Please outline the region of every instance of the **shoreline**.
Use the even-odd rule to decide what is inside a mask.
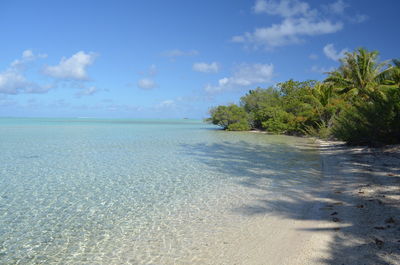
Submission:
[[[364,264],[400,264],[400,146],[391,146],[383,148],[351,147],[335,142],[317,140],[321,157],[321,168],[324,177],[318,185],[312,185],[301,190],[294,190],[290,193],[270,201],[265,200],[263,205],[271,210],[266,214],[251,216],[242,226],[240,231],[225,231],[207,251],[213,259],[207,264],[317,264],[347,264],[351,265]]]

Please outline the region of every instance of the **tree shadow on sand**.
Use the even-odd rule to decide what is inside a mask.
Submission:
[[[233,144],[229,142],[215,143],[210,145],[206,144],[186,145],[188,144],[181,145],[185,153],[190,155],[214,170],[219,171],[228,175],[233,178],[237,178],[237,182],[243,185],[263,190],[272,188],[268,185],[278,188],[281,186],[294,185],[303,185],[311,183],[320,178],[320,169],[321,165],[318,159],[319,155],[316,151],[309,147],[304,147],[304,149],[299,149],[285,144],[265,145],[252,144],[243,141]]]
[[[313,220],[333,223],[329,228],[314,227],[306,231],[324,231],[334,233],[329,249],[329,258],[318,261],[325,264],[399,264],[400,250],[400,207],[398,200],[400,193],[400,158],[395,155],[366,149],[355,151],[344,146],[334,145],[320,147],[322,158],[314,147],[304,145],[296,147],[282,144],[259,145],[242,142],[234,143],[225,142],[216,144],[181,145],[184,151],[216,171],[227,174],[233,178],[237,178],[237,183],[258,191],[265,192],[265,196],[257,197],[256,202],[236,209],[231,209],[234,213],[247,216],[264,215],[272,212],[282,217],[297,220]],[[285,198],[267,196],[272,189],[285,194]],[[321,170],[325,173],[322,177]]]

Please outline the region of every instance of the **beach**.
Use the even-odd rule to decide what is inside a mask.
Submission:
[[[320,185],[306,187],[302,190],[294,190],[275,199],[261,199],[241,210],[249,216],[248,222],[244,224],[240,232],[234,234],[226,232],[211,250],[214,260],[209,264],[348,264],[352,265],[365,264],[400,264],[400,146],[391,146],[383,148],[349,147],[337,142],[319,141],[324,179]]]
[[[309,138],[271,135],[259,133],[221,131],[199,121],[42,119],[3,119],[0,134],[5,141],[0,142],[3,153],[0,157],[0,206],[2,210],[0,217],[0,264],[253,264],[399,264],[399,149],[393,146],[379,149],[351,148],[339,143],[315,141]]]

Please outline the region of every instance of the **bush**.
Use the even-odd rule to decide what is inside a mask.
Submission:
[[[234,123],[229,125],[227,128],[228,131],[245,131],[250,130],[250,127],[248,123],[246,122],[237,122],[239,123]]]
[[[261,129],[262,127],[262,122],[264,121],[263,117],[257,114],[264,108],[267,107],[280,107],[280,102],[279,93],[276,89],[272,88],[264,89],[258,88],[254,90],[250,90],[247,94],[240,99],[240,104],[249,115],[249,120],[252,128],[256,128]]]
[[[258,115],[262,121],[262,129],[264,129],[268,131],[268,132],[280,134],[281,133],[285,133],[291,130],[291,126],[293,118],[290,114],[279,108],[275,107],[266,107],[260,111],[259,110]]]
[[[345,110],[338,118],[333,129],[334,136],[352,145],[368,145],[391,144],[400,142],[400,90],[397,88],[386,91],[384,95],[375,93],[370,97],[374,100],[366,101],[359,101],[352,107]]]
[[[249,130],[250,128],[247,112],[242,108],[234,104],[231,104],[227,106],[219,106],[210,110],[211,118],[209,119],[212,123],[220,126],[224,129],[231,130],[231,131],[238,130]]]

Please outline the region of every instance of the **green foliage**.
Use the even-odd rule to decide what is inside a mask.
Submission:
[[[281,104],[283,110],[291,115],[291,119],[287,121],[290,123],[288,133],[293,133],[297,134],[301,132],[307,126],[311,126],[317,121],[317,117],[315,112],[313,104],[314,100],[312,94],[313,86],[315,85],[315,81],[306,81],[302,82],[290,80],[285,82],[277,84],[277,88],[281,93]]]
[[[265,130],[272,133],[284,134],[308,135],[321,138],[330,138],[335,137],[352,144],[400,143],[400,60],[393,60],[391,65],[387,62],[377,62],[378,52],[360,48],[351,53],[346,53],[345,57],[341,59],[341,66],[336,70],[331,72],[324,82],[310,81],[301,82],[292,80],[280,83],[275,86],[266,89],[258,88],[250,91],[240,99],[240,106],[235,105],[221,106],[212,109],[210,121],[228,130],[247,130],[251,128]]]
[[[290,81],[280,83],[273,87],[265,89],[258,88],[250,91],[240,99],[240,106],[247,114],[246,118],[248,122],[241,121],[229,119],[232,115],[227,113],[232,111],[226,109],[233,106],[221,106],[211,111],[212,116],[211,121],[221,126],[225,129],[236,130],[244,130],[249,128],[265,130],[272,133],[279,134],[305,134],[313,128],[319,128],[320,124],[331,124],[332,116],[337,112],[338,106],[332,98],[334,93],[332,88],[329,89],[328,85],[323,84],[313,81],[297,82],[299,81],[288,80]],[[228,127],[232,122],[236,125]],[[238,107],[235,104],[235,112]],[[325,131],[330,130],[327,127]],[[316,92],[316,88],[320,89]]]
[[[339,116],[336,120],[333,130],[333,135],[339,139],[343,140],[350,144],[362,144],[373,145],[381,143],[396,143],[400,142],[400,117],[400,107],[399,68],[400,64],[397,60],[393,60],[394,67],[386,62],[380,63],[377,62],[378,51],[374,51],[370,52],[364,49],[359,49],[351,53],[347,53],[345,58],[341,60],[342,64],[337,71],[332,72],[326,81],[341,90],[342,97],[350,103]]]
[[[264,89],[258,88],[254,90],[251,90],[244,96],[240,99],[240,104],[249,115],[249,120],[252,128],[258,128],[258,129],[262,128],[262,123],[265,119],[263,116],[263,109],[267,107],[275,107],[280,106],[279,92],[273,88]]]
[[[333,133],[336,137],[345,141],[350,144],[357,145],[367,145],[392,144],[400,142],[400,89],[390,89],[384,92],[388,95],[383,98],[380,94],[370,95],[375,99],[368,101],[359,101],[354,106],[347,109],[340,115],[334,128],[333,129]]]
[[[369,51],[363,48],[360,48],[351,53],[347,52],[345,57],[341,59],[341,66],[336,70],[330,73],[328,78],[324,81],[334,84],[343,94],[348,93],[351,98],[358,99],[360,98],[367,99],[369,95],[373,92],[379,91],[386,74],[390,67],[387,62],[378,63],[377,60],[379,53],[376,51]]]
[[[264,120],[262,123],[262,127],[261,128],[266,130],[269,132],[279,134],[286,133],[290,131],[291,131],[291,124],[294,117],[290,114],[280,108],[266,107],[262,110],[263,115],[262,116]]]
[[[227,130],[230,131],[245,131],[250,130],[250,127],[247,121],[242,121],[234,123],[233,123],[229,125],[228,124]]]
[[[226,129],[234,131],[235,130],[249,130],[250,128],[248,121],[248,115],[244,109],[234,104],[226,106],[219,106],[210,110],[211,118],[209,119],[212,123],[220,126]]]
[[[380,82],[386,87],[395,88],[399,88],[400,86],[400,59],[393,59],[392,61],[392,65],[380,75]]]
[[[309,81],[301,82],[290,80],[289,81],[277,84],[276,87],[271,87],[267,89],[258,88],[254,90],[250,90],[248,94],[241,98],[241,105],[249,115],[250,124],[254,128],[266,130],[273,133],[278,133],[299,134],[307,126],[311,126],[320,120],[314,109],[314,105],[313,88],[317,82]]]

